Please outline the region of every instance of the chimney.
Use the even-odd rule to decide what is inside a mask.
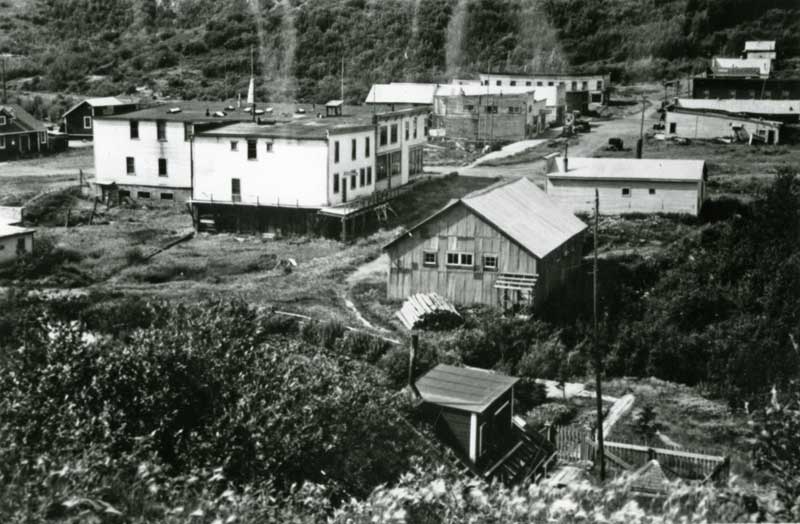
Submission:
[[[415,374],[416,359],[419,343],[418,334],[412,334],[410,351],[409,356],[408,381],[408,385],[415,398],[420,399],[421,396],[415,384],[414,378]]]

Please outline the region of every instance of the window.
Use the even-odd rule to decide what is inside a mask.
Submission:
[[[7,123],[6,116],[4,115],[0,115],[0,126],[5,126]]]
[[[92,117],[90,116],[84,116],[83,119],[83,127],[86,129],[92,129]]]
[[[382,147],[388,143],[388,127],[386,126],[381,126],[380,129],[379,143]]]
[[[356,160],[357,156],[357,143],[356,139],[352,139],[351,142],[351,160]]]
[[[767,91],[764,91],[763,99],[771,99],[772,97],[772,92],[769,90],[765,90]]]
[[[401,153],[402,152],[398,151],[391,154],[391,176],[401,175]]]
[[[130,191],[126,190],[119,190],[118,193],[118,198],[121,200],[126,198],[130,198]]]
[[[273,143],[271,142],[266,142],[266,149],[267,153],[269,153],[273,152]]]
[[[405,139],[407,142],[410,138],[410,125],[409,121],[406,120],[404,123],[404,133]]]
[[[194,132],[194,128],[192,123],[184,123],[184,141],[189,141],[192,137]]]
[[[510,81],[510,86],[516,86],[516,81],[512,81],[514,80]]]
[[[365,172],[365,168],[360,168],[359,177],[359,184],[362,188],[365,184],[366,173]]]
[[[339,142],[335,140],[334,145],[334,162],[337,163],[339,162],[340,146]]]
[[[368,158],[370,157],[370,137],[366,137],[365,140],[365,157]]]
[[[166,122],[162,120],[156,121],[157,135],[157,140],[162,141],[167,141],[166,132]]]
[[[583,81],[582,84],[582,90],[588,90],[588,81]]]
[[[502,81],[501,80],[497,80],[496,83],[497,86],[501,86],[502,85]]]
[[[532,82],[530,81],[526,81],[525,84],[527,86],[532,86]]]
[[[673,122],[672,121],[669,125],[669,133],[676,133],[676,131],[677,123]]]
[[[488,105],[484,107],[487,114],[497,114],[498,110],[497,106],[495,105]]]
[[[338,195],[340,188],[339,189],[340,181],[339,174],[334,174],[333,177],[333,193]]]
[[[756,91],[754,90],[749,90],[748,93],[748,98],[753,99],[757,98],[756,97]]]
[[[130,138],[133,139],[139,139],[139,122],[136,120],[131,120],[130,122],[129,120]]]
[[[231,200],[234,202],[241,202],[241,186],[240,179],[236,178],[231,178]]]
[[[784,99],[789,99],[790,97],[790,92],[787,90],[783,90],[781,93],[781,97]]]
[[[230,150],[233,151],[238,151],[238,141],[231,141],[230,144]]]
[[[47,140],[47,134],[44,132],[40,132],[38,136],[39,136],[39,143],[41,144],[45,144]]]
[[[498,259],[497,255],[493,254],[487,254],[483,256],[483,270],[496,270],[498,267]]]
[[[543,82],[541,81],[537,81],[536,85],[539,86],[543,86]]]
[[[372,168],[373,167],[369,166],[365,169],[367,169],[366,174],[366,183],[367,185],[371,185],[372,183]]]
[[[598,80],[597,83],[597,90],[602,90],[603,88],[603,81]]]
[[[622,188],[621,191],[621,195],[624,197],[628,197],[628,199],[631,195],[631,193],[630,188]]]
[[[548,86],[553,86],[554,84],[554,82],[552,81],[548,81]]]
[[[435,251],[423,251],[423,266],[434,267],[438,265],[437,261],[437,257],[438,253]]]
[[[729,89],[729,97],[727,98],[736,98],[737,92],[735,89],[731,89],[730,91]]]
[[[409,149],[409,175],[414,175],[423,173],[423,155],[424,149],[421,147],[417,147]]]
[[[385,179],[388,175],[391,155],[387,154],[378,155],[376,159],[376,181],[380,181]]]
[[[0,137],[0,149],[4,149],[6,148],[6,144],[5,137],[1,136]]]
[[[473,254],[464,252],[447,252],[447,266],[469,267],[473,267]]]
[[[648,193],[649,191],[649,195],[655,195],[656,193],[656,189],[654,188],[649,188]]]
[[[161,177],[167,177],[167,159],[163,158],[159,158],[158,161],[158,176]]]
[[[601,103],[602,101],[602,94],[600,93],[591,93],[591,102],[594,103]]]
[[[142,199],[149,199],[151,196],[150,192],[144,191],[138,191],[137,194],[137,198]]]
[[[522,108],[515,106],[509,106],[507,109],[509,114],[521,114],[522,112]]]
[[[247,160],[257,160],[257,140],[252,140],[248,139],[247,142]]]
[[[174,196],[173,193],[160,193],[160,199],[162,200],[166,200],[170,201],[174,200]]]
[[[578,84],[577,81],[572,81],[571,84],[571,90],[576,92]]]
[[[133,157],[126,157],[126,173],[129,175],[135,175],[135,161]]]
[[[705,89],[704,91],[703,89],[703,98],[705,99],[709,99],[710,97],[710,91],[709,89]]]
[[[354,173],[350,178],[350,187],[351,189],[355,189],[357,185],[357,178]]]
[[[413,120],[413,137],[415,140],[418,136],[418,121],[417,117],[414,117]]]
[[[398,142],[398,124],[391,124],[390,131],[390,143],[394,144]]]
[[[24,237],[22,238],[18,238],[17,241],[16,248],[17,254],[21,254],[26,252],[25,238]]]
[[[473,112],[475,108],[474,105],[470,104],[464,106],[465,110],[469,112]]]

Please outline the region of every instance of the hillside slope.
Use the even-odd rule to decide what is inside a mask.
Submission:
[[[800,4],[795,0],[224,0],[0,0],[0,51],[22,56],[9,60],[10,77],[26,79],[28,89],[115,94],[148,84],[166,94],[183,97],[230,97],[244,90],[249,72],[251,49],[255,49],[260,97],[320,102],[338,95],[342,67],[345,73],[346,98],[359,101],[374,81],[405,80],[435,81],[488,69],[563,71],[567,69],[611,71],[617,80],[658,79],[701,69],[706,58],[714,54],[737,55],[748,38],[775,38],[789,68],[800,51]]]

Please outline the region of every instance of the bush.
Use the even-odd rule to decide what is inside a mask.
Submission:
[[[343,338],[339,338],[336,343],[336,350],[355,358],[364,360],[372,364],[376,363],[389,349],[392,345],[391,343],[375,336],[366,333],[354,331],[349,331],[344,334]]]
[[[135,246],[130,248],[126,251],[125,258],[128,265],[132,265],[145,264],[149,259],[144,253],[140,246]]]
[[[526,423],[534,428],[540,428],[548,424],[555,425],[566,425],[573,420],[577,413],[577,408],[571,404],[553,403],[546,403],[533,408],[525,415]]]
[[[333,349],[338,339],[343,338],[345,331],[345,326],[341,323],[337,321],[326,321],[322,322],[314,321],[305,322],[300,331],[301,336],[304,341],[310,344],[320,346],[329,349]]]

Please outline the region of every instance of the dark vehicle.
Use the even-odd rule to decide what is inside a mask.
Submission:
[[[622,139],[618,138],[610,138],[608,141],[608,145],[607,150],[612,151],[622,151],[623,149],[623,143]]]

